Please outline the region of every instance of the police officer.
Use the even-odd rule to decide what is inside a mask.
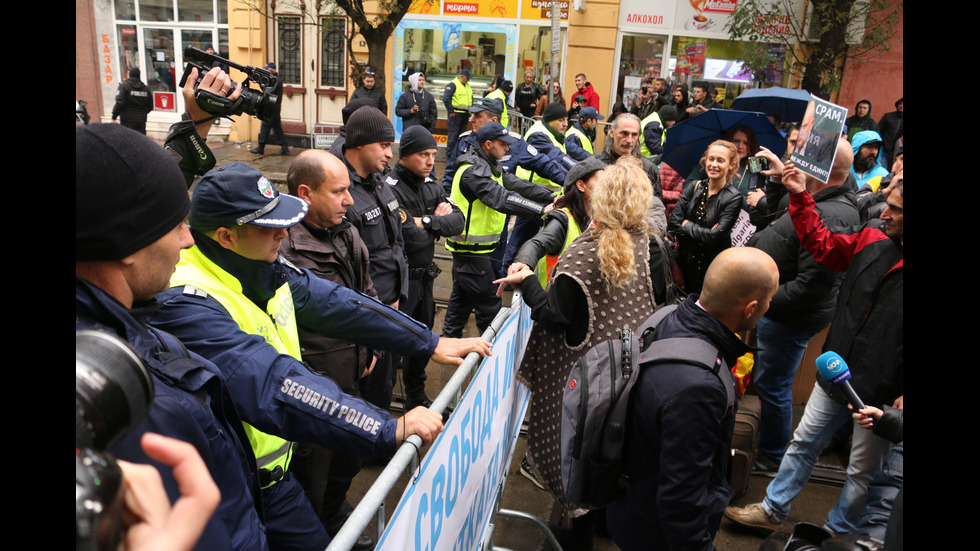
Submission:
[[[452,80],[446,87],[442,99],[447,111],[447,151],[453,150],[460,135],[465,130],[469,120],[469,108],[473,103],[473,94],[472,89],[468,83],[470,78],[470,69],[462,69],[457,77]]]
[[[482,332],[487,328],[501,306],[501,300],[496,295],[496,270],[489,257],[497,247],[508,213],[540,217],[552,209],[555,196],[552,192],[523,180],[503,170],[499,161],[518,140],[497,122],[490,122],[483,125],[476,134],[477,147],[471,148],[458,158],[450,198],[467,215],[462,233],[447,239],[446,248],[453,253],[453,288],[445,320],[443,334],[449,336],[460,335],[470,313],[475,310],[478,329]]]
[[[140,79],[140,67],[133,67],[129,73],[129,77],[119,85],[116,95],[116,100],[112,112],[112,120],[119,118],[121,125],[137,131],[145,135],[147,115],[153,108],[153,102],[151,93],[145,84]]]
[[[654,111],[641,120],[640,127],[641,127],[640,150],[641,155],[657,163],[659,163],[664,151],[664,147],[666,138],[667,126],[662,119],[658,112]]]
[[[416,125],[405,130],[401,137],[399,149],[400,158],[393,171],[386,176],[386,182],[398,200],[400,217],[408,264],[408,298],[400,304],[400,310],[431,329],[434,323],[435,308],[433,297],[433,283],[440,270],[433,261],[435,240],[440,237],[447,237],[459,234],[463,230],[464,215],[458,207],[449,201],[441,185],[429,176],[435,163],[437,145],[433,136],[424,126]],[[408,410],[420,405],[428,407],[431,403],[425,392],[427,358],[401,358],[406,396],[405,408]]]
[[[524,140],[537,149],[551,155],[567,155],[564,138],[568,125],[568,112],[562,104],[552,103],[546,106],[541,120],[534,123],[525,134]],[[506,251],[503,262],[503,269],[508,266],[522,245],[541,229],[541,217],[532,217],[522,216],[517,219],[507,244]],[[564,180],[554,181],[525,168],[520,168],[515,172],[518,177],[541,185],[557,194],[561,193]]]
[[[184,251],[170,282],[171,288],[158,296],[161,304],[151,323],[179,338],[188,349],[205,357],[221,369],[235,406],[241,411],[258,464],[267,537],[273,549],[321,549],[330,541],[297,481],[288,472],[293,440],[315,442],[366,459],[393,454],[404,432],[417,431],[424,440],[435,436],[442,426],[438,414],[420,407],[396,421],[385,412],[342,392],[331,379],[315,374],[302,361],[298,340],[299,327],[366,346],[406,355],[425,355],[460,343],[444,342],[412,319],[365,296],[282,261],[278,254],[280,241],[286,237],[288,228],[300,222],[308,211],[307,203],[295,197],[280,194],[266,177],[244,163],[233,163],[208,172],[196,183],[189,220],[195,244]]]
[[[593,140],[595,139],[598,120],[606,118],[597,112],[593,107],[585,107],[579,113],[579,120],[569,126],[565,136],[565,147],[568,154],[577,161],[583,161],[594,154]]]
[[[501,102],[502,110],[499,121],[504,128],[509,128],[509,124],[508,107],[507,102],[510,94],[513,90],[513,83],[509,80],[503,80],[498,87],[485,96],[486,98],[497,99]]]
[[[380,301],[397,309],[401,300],[407,299],[408,287],[408,270],[398,210],[399,202],[383,179],[382,174],[392,156],[391,146],[394,140],[394,128],[387,116],[372,106],[365,106],[356,110],[348,119],[343,155],[350,177],[350,191],[355,203],[347,211],[347,217],[358,230],[369,251],[370,275]],[[380,358],[371,374],[361,380],[361,391],[366,400],[383,409],[390,407],[393,383],[392,357],[386,355]]]
[[[509,150],[501,159],[501,164],[504,170],[513,174],[520,167],[541,175],[553,182],[563,182],[568,171],[576,162],[559,150],[552,150],[547,154],[528,144],[515,133],[510,133],[516,140]],[[504,106],[499,99],[491,98],[477,99],[469,110],[472,114],[473,131],[467,131],[462,134],[453,151],[447,150],[448,163],[442,183],[448,194],[450,192],[456,163],[455,159],[469,148],[477,147],[476,134],[487,122],[498,122]]]

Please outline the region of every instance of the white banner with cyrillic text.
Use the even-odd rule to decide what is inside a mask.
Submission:
[[[504,322],[493,344],[493,355],[484,359],[445,427],[422,462],[419,471],[405,491],[376,549],[382,551],[414,549],[418,551],[473,550],[481,548],[494,507],[515,446],[529,399],[529,391],[515,377],[530,331],[530,309],[522,303],[522,308]]]

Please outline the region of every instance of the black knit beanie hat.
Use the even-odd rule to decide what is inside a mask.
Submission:
[[[76,128],[76,261],[97,261],[122,259],[152,244],[178,226],[188,215],[190,202],[184,178],[173,157],[159,145],[140,133],[117,124],[93,124]]]
[[[568,117],[568,112],[566,108],[559,103],[550,103],[545,107],[542,118],[543,122],[547,123],[559,119]]]
[[[419,125],[414,125],[405,130],[401,136],[399,147],[399,157],[403,158],[418,152],[437,148],[437,144],[435,139],[431,133],[423,126]]]
[[[366,106],[356,110],[350,117],[346,125],[346,131],[345,148],[351,148],[381,142],[393,142],[395,137],[392,123],[382,112],[375,107]]]

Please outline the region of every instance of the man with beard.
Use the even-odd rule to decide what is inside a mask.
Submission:
[[[363,97],[372,99],[379,110],[383,113],[387,115],[387,103],[384,89],[375,87],[376,82],[374,70],[368,69],[362,78],[362,85],[355,89],[351,96],[350,101]]]
[[[865,131],[856,133],[851,141],[854,157],[853,166],[851,172],[855,177],[858,189],[866,184],[870,185],[873,191],[877,189],[880,179],[888,174],[888,170],[881,166],[879,162],[882,139],[876,131]]]

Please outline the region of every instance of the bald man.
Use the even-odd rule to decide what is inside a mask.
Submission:
[[[608,508],[607,520],[610,533],[621,550],[715,549],[712,543],[724,509],[734,494],[726,479],[731,455],[731,441],[734,425],[734,381],[728,368],[749,349],[734,333],[752,328],[765,313],[778,286],[778,269],[771,257],[756,248],[730,248],[719,254],[708,268],[701,296],[692,295],[662,320],[655,331],[655,340],[670,338],[691,338],[705,341],[718,350],[717,373],[700,366],[677,362],[643,365],[630,398],[630,418],[625,469],[630,479],[629,489]]]
[[[300,223],[290,227],[280,249],[283,256],[298,266],[309,269],[319,277],[361,292],[376,299],[377,295],[368,272],[368,250],[357,230],[345,217],[346,211],[354,202],[349,190],[350,180],[346,165],[339,158],[323,150],[312,149],[302,152],[291,164],[286,177],[289,193],[309,203],[309,213]],[[297,443],[290,469],[299,480],[326,530],[333,537],[346,520],[352,510],[346,502],[346,494],[354,477],[361,468],[361,462],[354,456],[334,452],[313,443]],[[332,378],[343,391],[353,396],[360,396],[358,380],[372,371],[380,353],[344,341],[328,338],[300,327],[299,336],[305,362],[317,372]],[[363,534],[354,549],[374,548],[374,539]]]

